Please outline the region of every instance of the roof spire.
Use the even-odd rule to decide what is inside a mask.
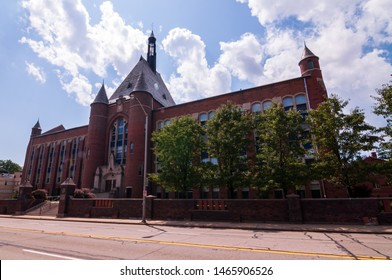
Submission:
[[[307,46],[305,40],[304,43],[304,48],[303,53],[301,59],[302,60],[309,57],[317,57]]]
[[[156,70],[156,39],[152,29],[150,37],[148,39],[148,48],[147,57],[147,61],[150,66],[151,69],[155,74]]]
[[[41,135],[41,131],[42,132],[39,120],[39,118],[36,123],[32,129],[31,128],[31,133],[30,137],[33,137]]]
[[[92,104],[97,103],[109,104],[109,103],[106,92],[104,82],[104,80],[103,79],[102,85]]]
[[[36,123],[33,128],[40,129],[41,129],[39,119],[39,117]]]

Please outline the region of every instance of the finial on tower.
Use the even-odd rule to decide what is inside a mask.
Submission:
[[[156,70],[156,38],[155,38],[153,30],[152,30],[149,38],[148,39],[148,48],[147,57],[147,61],[150,66],[151,69],[155,74]]]

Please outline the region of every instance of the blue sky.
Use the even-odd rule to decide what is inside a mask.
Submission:
[[[109,96],[136,63],[141,55],[145,56],[147,38],[153,28],[158,44],[158,69],[177,103],[184,102],[299,76],[298,62],[301,56],[304,42],[319,57],[328,91],[350,100],[350,107],[358,106],[365,110],[369,122],[377,126],[383,125],[383,120],[370,114],[376,88],[392,79],[392,0],[320,0],[316,1],[302,0],[160,0],[99,1],[95,0],[26,0],[22,1],[3,1],[0,5],[0,75],[2,83],[0,117],[4,124],[0,139],[0,159],[10,159],[22,165],[31,129],[39,118],[43,132],[61,124],[68,128],[88,124],[89,106],[104,79]]]

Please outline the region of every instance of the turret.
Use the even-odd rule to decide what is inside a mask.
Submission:
[[[150,37],[148,39],[148,48],[147,57],[147,61],[150,66],[151,69],[155,74],[156,70],[156,39],[152,30]]]
[[[89,124],[87,138],[85,152],[85,159],[82,183],[81,187],[92,188],[94,181],[94,175],[97,167],[105,163],[106,143],[106,130],[108,115],[108,107],[109,103],[104,85],[103,83],[102,86],[92,104],[91,104]]]
[[[304,48],[303,53],[301,59],[299,63],[301,74],[302,76],[311,75],[322,79],[321,69],[320,68],[319,61],[319,57],[318,57],[307,47],[305,43],[304,44]]]
[[[320,66],[319,61],[319,57],[317,56],[304,44],[304,48],[303,53],[301,59],[299,63],[301,74],[304,80],[304,90],[306,93],[308,100],[308,108],[316,109],[318,105],[323,102],[327,99],[327,91],[324,83]]]
[[[41,135],[42,130],[40,126],[39,119],[34,126],[31,131],[31,137],[33,137]]]

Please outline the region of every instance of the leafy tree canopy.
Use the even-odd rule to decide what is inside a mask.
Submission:
[[[344,108],[348,105],[348,101],[344,101],[334,94],[329,99],[318,106],[318,108],[309,112],[308,122],[311,128],[312,138],[316,153],[315,171],[320,177],[320,179],[326,179],[336,184],[344,186],[350,189],[361,179],[363,172],[359,163],[361,159],[361,152],[372,150],[379,139],[375,134],[375,128],[365,122],[365,116],[363,111],[356,107],[349,113],[344,113]]]
[[[22,167],[10,160],[0,160],[0,168],[6,171],[11,174],[15,173],[16,172],[20,172],[22,171]]]
[[[199,123],[188,116],[182,116],[172,121],[172,123],[159,131],[154,132],[152,139],[154,146],[154,152],[156,156],[159,167],[158,173],[154,174],[149,174],[149,178],[154,182],[159,184],[168,191],[173,191],[185,193],[189,190],[200,185],[202,177],[202,167],[200,163],[200,157],[203,145],[203,137],[202,128]]]
[[[254,168],[255,172],[256,186],[263,189],[267,189],[281,188],[294,194],[296,187],[303,186],[306,182],[309,176],[308,168],[304,160],[306,153],[304,146],[309,142],[304,124],[304,120],[300,112],[292,110],[285,112],[281,103],[274,103],[271,107],[262,114],[258,115],[256,130],[257,140],[257,160]]]
[[[383,138],[380,144],[380,153],[381,157],[385,158],[390,159],[392,158],[392,140],[391,142],[392,136],[392,80],[388,84],[384,84],[381,89],[377,89],[376,91],[378,95],[373,97],[376,101],[373,112],[378,115],[383,117],[387,122],[385,127],[382,127],[380,131],[384,133]]]
[[[229,102],[218,109],[215,113],[213,118],[208,121],[206,128],[206,134],[208,138],[207,143],[207,149],[210,156],[217,159],[217,165],[215,165],[213,174],[215,183],[221,187],[226,188],[229,193],[229,197],[233,197],[234,189],[247,186],[248,172],[248,168],[246,152],[248,149],[250,141],[249,136],[253,126],[251,115],[247,112],[242,112],[241,108]]]

